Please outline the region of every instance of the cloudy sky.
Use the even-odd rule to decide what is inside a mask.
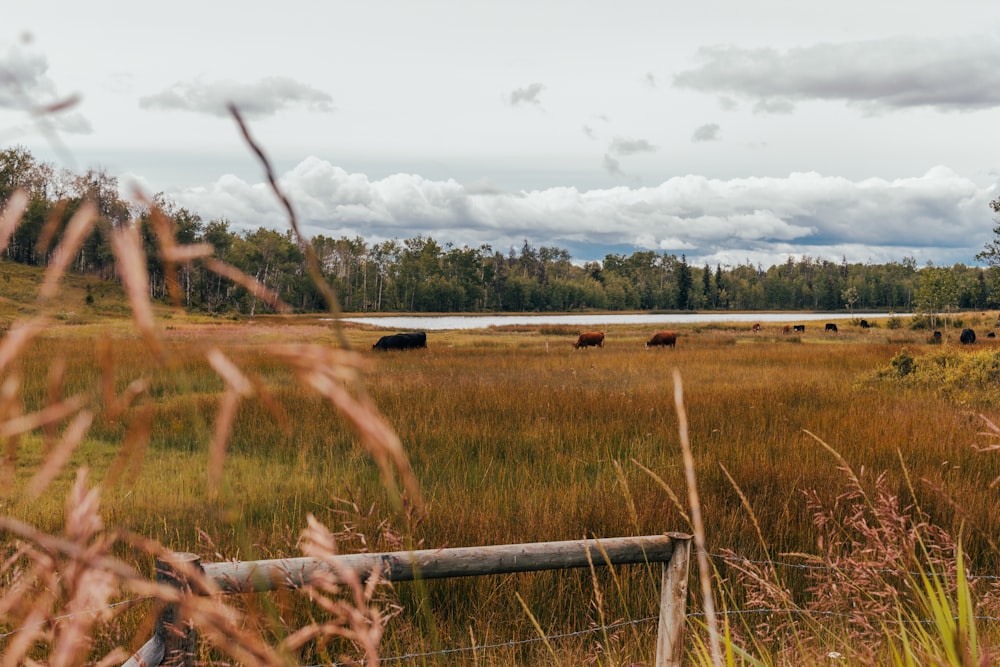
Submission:
[[[285,220],[225,106],[235,102],[274,163],[308,233],[367,238],[371,242],[428,235],[441,242],[506,250],[524,243],[564,247],[579,261],[647,249],[686,255],[693,264],[781,263],[790,256],[881,263],[913,257],[921,264],[971,263],[992,235],[991,201],[1000,195],[1000,1],[976,0],[890,2],[783,0],[737,0],[585,2],[399,0],[218,3],[178,0],[165,4],[56,0],[8,6],[0,30],[0,147],[22,144],[38,157],[77,172],[97,167],[150,193],[160,192],[208,220],[226,218],[235,230],[285,226]],[[30,111],[74,97],[80,102],[41,122]]]

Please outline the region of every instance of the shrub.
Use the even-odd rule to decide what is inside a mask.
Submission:
[[[1000,382],[1000,349],[989,349],[972,352],[950,348],[936,351],[916,358],[905,348],[890,360],[888,367],[876,371],[871,379],[876,382],[897,382],[906,387],[927,391],[948,399],[975,405],[992,405],[997,403],[996,388]]]
[[[913,372],[914,359],[905,348],[891,360],[890,364],[897,377],[905,377]]]

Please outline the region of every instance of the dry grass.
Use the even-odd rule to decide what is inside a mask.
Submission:
[[[10,517],[1,526],[15,539],[8,541],[2,571],[6,589],[0,607],[4,639],[3,665],[45,658],[52,665],[82,664],[96,658],[104,665],[122,661],[126,655],[116,638],[109,641],[100,628],[116,620],[112,598],[133,595],[175,602],[216,651],[246,664],[283,665],[295,661],[305,645],[323,647],[330,637],[342,637],[373,665],[385,619],[373,603],[377,578],[364,590],[359,582],[317,584],[304,593],[333,618],[284,629],[276,642],[258,632],[257,623],[215,594],[204,598],[150,583],[137,567],[144,560],[167,553],[161,543],[103,527],[97,488],[88,490],[88,468],[78,456],[90,449],[99,453],[92,461],[105,469],[109,489],[130,469],[128,498],[140,478],[151,442],[155,441],[156,399],[174,396],[196,423],[169,422],[167,428],[196,448],[208,444],[207,480],[187,498],[203,496],[226,518],[233,510],[220,496],[226,453],[232,440],[240,399],[255,398],[279,420],[283,413],[270,388],[249,378],[219,347],[179,349],[165,340],[149,299],[144,254],[134,226],[117,229],[112,240],[119,275],[125,287],[139,340],[123,339],[135,348],[122,378],[119,347],[111,351],[111,330],[100,328],[100,341],[85,336],[53,337],[51,309],[66,270],[93,221],[97,209],[85,203],[70,221],[46,268],[31,316],[15,321],[0,343],[0,370],[3,374],[0,431],[6,443],[4,461],[10,514],[36,519],[42,530]],[[311,345],[287,346],[265,349],[271,362],[299,378],[298,391],[318,392],[350,424],[367,452],[380,464],[382,483],[401,507],[404,487],[410,504],[422,509],[420,493],[399,440],[368,399],[359,380],[357,356]],[[162,255],[170,265],[203,257],[210,249],[179,246],[173,242],[172,223],[161,213],[154,211]],[[302,538],[305,552],[320,558],[332,555],[332,535],[310,515]],[[71,466],[78,471],[64,512],[52,511],[55,484]],[[17,224],[21,197],[16,194],[0,225],[6,237]],[[253,281],[215,263],[208,268],[248,286]],[[177,499],[185,487],[153,483],[158,493]],[[95,443],[95,417],[110,438]],[[120,560],[115,553],[131,546],[131,556]],[[335,599],[345,589],[352,595],[346,603]],[[201,581],[196,587],[211,593],[211,582]],[[190,399],[200,396],[209,400],[191,405]],[[202,438],[210,421],[212,437]],[[226,387],[217,406],[220,383]],[[44,386],[31,384],[44,376]],[[198,414],[203,406],[215,412]],[[71,355],[74,344],[82,354]]]

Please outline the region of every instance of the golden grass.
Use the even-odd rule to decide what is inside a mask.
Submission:
[[[977,414],[932,393],[885,385],[859,385],[858,379],[887,364],[901,349],[874,336],[842,336],[834,342],[756,342],[741,333],[683,331],[676,350],[644,350],[645,330],[609,328],[605,349],[573,350],[573,335],[523,331],[430,332],[428,350],[382,354],[369,351],[380,332],[345,327],[345,335],[367,361],[367,394],[399,435],[427,503],[426,516],[396,512],[384,492],[378,466],[356,446],[355,430],[324,399],[295,380],[294,371],[268,351],[275,345],[330,344],[330,329],[301,318],[271,318],[246,325],[203,323],[177,314],[162,335],[171,364],[150,367],[146,343],[118,325],[49,328],[19,355],[28,411],[48,402],[46,367],[56,358],[66,358],[63,389],[102,407],[101,377],[108,373],[95,342],[109,335],[116,397],[137,377],[150,385],[118,420],[99,409],[89,436],[75,451],[70,465],[41,499],[28,503],[20,494],[47,454],[43,437],[23,438],[18,453],[17,481],[4,504],[9,513],[53,532],[63,521],[62,501],[77,466],[86,463],[96,481],[105,478],[117,458],[130,421],[151,410],[150,439],[134,476],[121,475],[103,490],[103,513],[109,524],[157,539],[171,549],[201,552],[208,559],[295,556],[295,536],[310,514],[343,534],[346,549],[392,550],[407,542],[426,547],[525,542],[689,530],[684,518],[646,468],[677,490],[684,489],[671,370],[683,376],[693,455],[710,552],[728,549],[745,557],[815,552],[817,531],[802,492],[812,490],[831,503],[845,488],[845,475],[806,431],[822,436],[854,467],[887,472],[887,483],[905,497],[899,456],[914,479],[921,506],[954,535],[964,523],[966,552],[973,571],[995,572],[998,559],[990,529],[999,504],[988,484],[1000,474],[1000,462],[973,449],[983,425]],[[469,644],[470,631],[481,643],[535,635],[513,593],[517,592],[549,633],[571,631],[592,624],[593,586],[587,573],[542,573],[496,580],[432,582],[423,593],[404,585],[396,593],[405,610],[388,625],[382,653],[407,653]],[[259,388],[237,404],[216,494],[209,483],[209,451],[227,384],[205,356],[212,346]],[[612,617],[641,618],[655,614],[658,583],[646,571],[621,571],[624,590],[602,610]],[[650,647],[649,629],[627,628],[619,654],[641,658]],[[567,655],[579,656],[595,650],[592,639],[570,640]],[[299,603],[286,611],[308,623],[311,613]],[[509,649],[482,658],[501,665]],[[790,585],[801,594],[807,584],[791,576]]]

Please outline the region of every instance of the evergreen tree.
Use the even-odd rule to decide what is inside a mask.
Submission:
[[[702,271],[702,291],[706,307],[715,308],[717,304],[712,293],[712,273],[709,265],[706,263]]]
[[[690,308],[691,304],[691,291],[693,284],[693,280],[691,270],[686,261],[686,257],[682,254],[680,263],[678,267],[677,280],[677,307],[681,310],[686,310]]]

